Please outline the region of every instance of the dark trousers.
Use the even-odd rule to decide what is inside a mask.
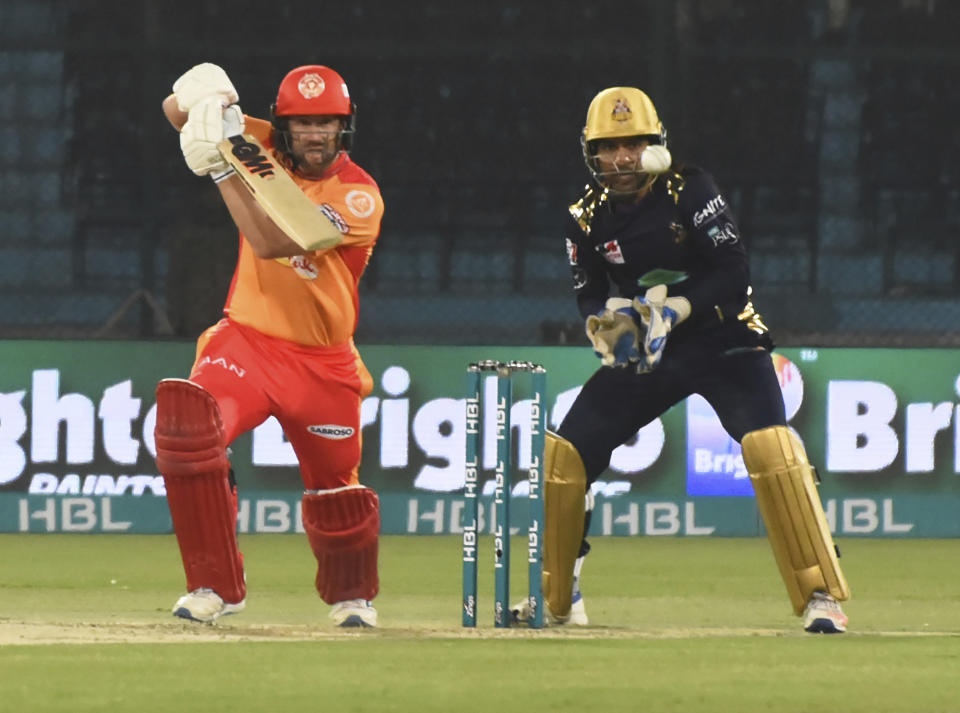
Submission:
[[[634,367],[620,368],[602,367],[588,380],[558,429],[558,435],[571,442],[583,459],[589,484],[608,467],[612,451],[632,437],[638,430],[693,393],[702,395],[715,410],[728,434],[739,442],[746,433],[769,426],[786,424],[784,404],[777,376],[769,352],[760,348],[737,349],[718,353],[692,345],[672,352],[668,351],[660,365],[651,372],[636,374]]]

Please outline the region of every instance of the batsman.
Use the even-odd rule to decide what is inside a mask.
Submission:
[[[781,389],[771,357],[774,342],[753,303],[747,257],[737,223],[724,196],[708,173],[694,166],[674,165],[667,144],[667,133],[650,98],[637,87],[611,87],[598,93],[589,105],[581,139],[583,157],[593,182],[570,208],[566,230],[566,248],[579,310],[585,319],[586,333],[602,365],[583,387],[554,435],[548,433],[545,466],[544,598],[552,623],[588,623],[580,585],[581,566],[590,547],[586,540],[591,508],[590,486],[609,465],[612,452],[672,406],[696,392],[710,403],[728,434],[739,442],[768,536],[793,609],[807,632],[842,633],[848,623],[839,603],[850,597],[816,486],[816,474],[796,433],[787,425]],[[529,615],[522,605],[513,611],[519,620]]]
[[[349,155],[355,127],[355,108],[343,78],[328,66],[299,66],[282,78],[269,122],[243,115],[235,87],[222,67],[203,62],[178,77],[163,105],[164,114],[179,133],[182,155],[194,175],[211,177],[239,232],[238,259],[221,320],[201,334],[189,379],[166,378],[157,385],[156,452],[184,568],[187,592],[172,606],[175,617],[210,623],[224,615],[241,611],[246,605],[246,573],[236,534],[237,490],[228,458],[228,445],[272,415],[278,420],[296,455],[304,490],[301,503],[303,527],[317,564],[315,586],[337,626],[374,627],[378,613],[371,602],[378,592],[379,499],[373,490],[359,483],[361,400],[372,390],[372,380],[353,341],[358,315],[358,284],[379,235],[383,204],[377,184]],[[238,138],[260,172],[285,171],[315,206],[312,216],[325,237],[322,249],[305,249],[303,236],[284,232],[218,149],[226,138]],[[294,204],[287,195],[273,202],[275,212]]]

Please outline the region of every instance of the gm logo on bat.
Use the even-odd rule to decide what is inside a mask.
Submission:
[[[244,165],[250,173],[266,180],[274,180],[276,167],[257,145],[246,141],[241,134],[228,138],[233,145],[232,152]]]

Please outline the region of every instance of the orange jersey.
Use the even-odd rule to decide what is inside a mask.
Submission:
[[[292,174],[293,178],[309,199],[320,207],[317,220],[329,219],[343,232],[344,242],[335,248],[287,258],[259,259],[241,232],[238,260],[223,313],[232,320],[267,335],[310,346],[338,345],[352,338],[358,319],[358,284],[378,237],[384,208],[377,183],[345,153],[341,153],[321,179],[311,180]],[[267,121],[246,117],[246,133],[254,134],[272,153],[271,126]]]

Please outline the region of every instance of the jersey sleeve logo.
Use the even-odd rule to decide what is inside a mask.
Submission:
[[[586,271],[578,266],[573,268],[572,275],[573,277],[574,289],[578,291],[584,288],[588,282],[588,277]]]
[[[694,213],[693,218],[693,223],[694,227],[700,227],[704,222],[712,219],[726,210],[727,205],[721,194],[718,194],[712,198],[699,210]]]
[[[346,234],[350,232],[350,227],[344,218],[328,203],[324,203],[319,206],[319,209],[328,220],[333,223],[342,234]]]
[[[715,247],[725,243],[736,243],[738,240],[738,233],[735,226],[730,222],[725,222],[723,226],[715,225],[711,226],[707,231],[707,235],[712,241]]]
[[[356,189],[348,192],[345,199],[347,207],[353,215],[359,218],[366,218],[373,214],[376,208],[376,202],[373,196],[367,191]]]
[[[568,238],[565,239],[566,245],[566,250],[569,264],[573,266],[578,264],[578,246]]]

